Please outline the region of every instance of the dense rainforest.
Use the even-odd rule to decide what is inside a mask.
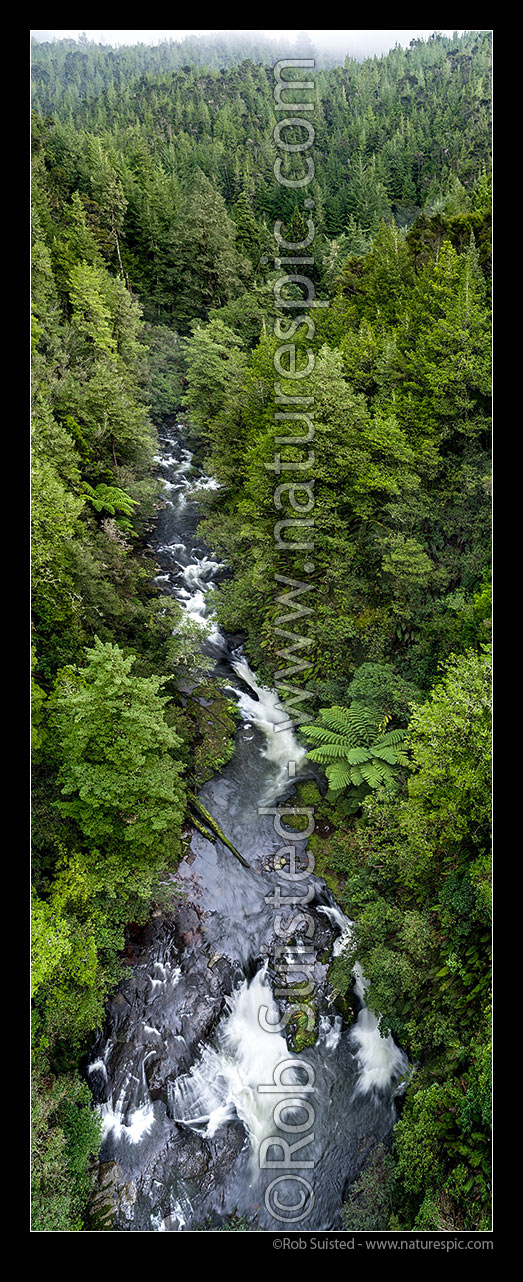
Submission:
[[[240,637],[261,679],[286,701],[319,778],[296,784],[300,806],[313,805],[320,822],[310,841],[318,870],[355,926],[349,945],[332,961],[330,982],[347,1014],[356,957],[370,982],[366,1000],[415,1065],[404,1095],[391,1149],[377,1148],[343,1205],[346,1229],[484,1230],[490,1228],[490,539],[490,34],[471,32],[395,48],[385,56],[314,69],[314,242],[309,270],[318,298],[329,302],[292,332],[301,363],[316,358],[307,386],[315,406],[314,552],[307,597],[287,604],[301,643],[282,649],[277,582],[301,582],[304,557],[274,543],[277,399],[273,359],[291,321],[278,319],[276,219],[290,244],[308,236],[303,194],[275,183],[273,47],[260,40],[111,48],[70,41],[33,45],[32,252],[33,1132],[33,1231],[89,1231],[90,1168],[100,1148],[101,1128],[81,1063],[125,969],[126,929],[169,903],[168,873],[176,869],[190,839],[189,797],[230,759],[237,720],[224,690],[208,716],[200,701],[183,696],[188,681],[205,696],[208,667],[198,645],[203,628],[161,591],[149,538],[162,498],[156,465],[159,426],[175,417],[216,486],[201,495],[201,532],[227,569],[212,597],[220,627]],[[292,519],[298,506],[284,485],[278,516]],[[284,458],[298,467],[303,454],[291,443]],[[283,369],[279,397],[296,390]]]

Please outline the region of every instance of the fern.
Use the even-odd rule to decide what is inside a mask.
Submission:
[[[398,759],[398,752],[392,747],[380,747],[382,746],[374,748],[374,756],[381,760],[393,765],[397,763]]]
[[[132,498],[124,491],[117,487],[99,483],[94,489],[84,481],[82,488],[88,500],[98,512],[105,510],[114,516],[116,512],[123,512],[125,516],[132,516],[134,507],[138,505],[138,501]]]
[[[378,787],[382,781],[382,775],[375,765],[371,764],[368,764],[361,767],[361,773],[366,783],[372,788]]]
[[[321,743],[328,743],[339,742],[345,745],[347,741],[346,736],[340,733],[338,734],[324,726],[313,725],[308,728],[310,732],[310,738],[316,740]]]
[[[303,727],[303,734],[314,745],[308,751],[309,759],[325,766],[330,789],[336,793],[351,786],[358,787],[364,783],[373,790],[380,786],[391,787],[394,781],[394,767],[408,765],[408,757],[399,747],[405,736],[405,731],[399,729],[383,732],[390,717],[380,722],[377,713],[354,701],[349,708],[336,705],[328,709],[320,708],[319,719],[315,724]]]
[[[308,754],[311,760],[322,763],[332,758],[346,758],[347,748],[341,744],[327,743],[313,750]],[[365,755],[364,760],[368,759]]]

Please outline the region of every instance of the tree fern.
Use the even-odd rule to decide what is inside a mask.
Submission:
[[[405,731],[398,729],[383,733],[388,719],[380,723],[378,715],[372,710],[354,701],[348,709],[337,705],[327,709],[321,709],[318,722],[303,728],[303,734],[315,745],[308,750],[309,759],[325,766],[330,789],[338,792],[351,786],[358,787],[364,783],[372,789],[382,786],[391,787],[394,782],[395,767],[408,765],[408,757],[399,747],[405,736]]]
[[[132,498],[124,491],[117,487],[99,483],[94,490],[89,484],[84,482],[82,488],[87,497],[87,501],[91,503],[97,512],[106,511],[113,515],[118,511],[122,512],[127,516],[132,516],[133,508],[138,505],[138,501]]]

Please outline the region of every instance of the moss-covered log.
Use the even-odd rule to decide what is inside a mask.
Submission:
[[[198,812],[203,818],[207,827],[211,832],[205,831],[199,823],[191,817],[191,821],[210,840],[215,840],[217,836],[223,843],[235,856],[243,866],[249,868],[250,865],[228,839],[221,828],[213,817],[206,809],[195,795],[188,789],[187,795],[190,806]]]

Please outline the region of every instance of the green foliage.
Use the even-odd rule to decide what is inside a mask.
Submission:
[[[84,1219],[89,1192],[88,1164],[97,1156],[101,1141],[101,1122],[93,1107],[88,1087],[77,1075],[57,1079],[36,1071],[33,1075],[32,1132],[32,1204],[31,1227],[33,1232],[79,1232],[85,1227]]]
[[[83,488],[88,500],[97,512],[106,511],[113,515],[117,512],[122,512],[130,517],[133,513],[133,508],[138,505],[138,500],[133,499],[118,487],[100,484],[94,489],[84,482]]]
[[[429,698],[413,709],[407,740],[411,752],[407,795],[397,800],[369,796],[363,803],[363,816],[352,829],[331,834],[328,864],[345,878],[340,900],[355,924],[350,947],[335,960],[330,973],[335,990],[342,995],[350,989],[354,961],[357,957],[369,982],[366,998],[371,1008],[380,1014],[383,1033],[390,1029],[417,1064],[395,1132],[390,1226],[448,1231],[488,1228],[490,1200],[490,1036],[488,1003],[490,934],[489,876],[490,656],[486,649],[450,658]]]
[[[37,682],[33,674],[35,668],[37,664],[36,648],[32,644],[31,649],[31,748],[33,753],[37,753],[42,745],[42,739],[41,728],[43,717],[44,705],[46,696],[45,692]]]
[[[166,326],[149,324],[144,327],[144,336],[146,351],[143,361],[144,369],[143,373],[144,391],[146,399],[150,405],[150,411],[155,422],[159,421],[162,417],[173,414],[181,408],[183,391],[185,382],[185,367],[184,346],[178,335]]]
[[[242,340],[216,316],[204,327],[195,322],[192,335],[186,342],[186,356],[188,376],[188,389],[183,398],[183,404],[189,415],[191,424],[196,428],[201,438],[212,445],[212,468],[221,480],[229,480],[241,465],[243,437],[240,415],[242,388],[246,365]]]
[[[349,708],[335,706],[329,709],[320,709],[319,721],[313,725],[303,727],[302,734],[319,746],[308,750],[309,759],[326,765],[326,772],[331,792],[337,792],[351,786],[358,787],[365,783],[372,790],[382,786],[390,789],[394,783],[394,766],[408,765],[408,759],[398,746],[405,737],[403,730],[394,730],[384,733],[378,722],[378,716],[372,710],[357,702],[353,702]]]
[[[254,1231],[251,1227],[248,1218],[244,1216],[233,1215],[228,1219],[218,1222],[214,1219],[210,1218],[202,1224],[193,1226],[192,1232],[247,1232]]]
[[[64,956],[70,954],[72,946],[68,934],[66,921],[47,904],[37,898],[33,890],[31,939],[32,945],[31,972],[32,996],[49,977],[63,962]]]
[[[180,769],[173,755],[180,743],[179,737],[166,724],[163,712],[169,698],[158,694],[165,678],[141,678],[130,675],[136,657],[125,657],[119,647],[95,639],[95,647],[87,651],[88,664],[85,668],[65,671],[58,683],[53,702],[62,763],[60,777],[62,796],[72,798],[58,803],[61,813],[74,819],[86,839],[93,843],[103,843],[106,849],[123,851],[127,848],[130,856],[151,861],[174,854],[179,848],[178,832],[183,811],[183,791],[180,780]]]
[[[294,664],[310,697],[301,713],[310,759],[326,766],[330,792],[313,800],[320,820],[310,842],[319,869],[356,923],[353,945],[337,958],[330,977],[347,1014],[355,955],[369,980],[368,1001],[420,1066],[408,1087],[392,1158],[376,1152],[347,1198],[347,1227],[403,1227],[448,1232],[488,1227],[489,1028],[487,963],[490,940],[489,759],[490,680],[489,423],[490,369],[490,32],[396,46],[386,57],[337,66],[321,55],[316,62],[314,254],[315,291],[331,303],[295,334],[298,365],[315,360],[304,390],[314,398],[314,439],[313,494],[286,485],[308,452],[292,441],[275,450],[275,354],[288,325],[275,308],[274,219],[292,242],[309,231],[301,202],[275,182],[273,65],[283,50],[251,33],[235,49],[227,37],[111,50],[85,41],[33,45],[34,123],[32,148],[33,586],[34,652],[32,671],[34,777],[33,1026],[36,1062],[34,1224],[37,1231],[77,1231],[86,1225],[87,1170],[100,1136],[75,1067],[118,979],[126,922],[145,920],[152,904],[163,901],[158,877],[179,858],[185,801],[182,773],[195,786],[229,758],[235,723],[226,699],[182,705],[175,677],[188,671],[200,682],[199,631],[153,583],[157,568],[144,549],[158,502],[155,422],[184,410],[193,442],[221,486],[203,499],[201,533],[231,569],[215,596],[218,618],[227,629],[246,635],[247,651],[263,681],[286,696],[284,670]],[[315,568],[304,593],[282,603],[283,581],[302,582],[304,556],[275,546],[274,521],[294,515],[294,501],[312,502]],[[236,1216],[218,1231],[250,1231]],[[408,792],[394,789],[409,761]],[[295,382],[281,377],[282,394],[295,395]]]
[[[375,708],[382,717],[394,718],[403,721],[409,721],[411,704],[420,700],[420,692],[413,684],[404,680],[395,670],[392,664],[363,663],[356,671],[347,689],[347,694],[350,700]]]
[[[343,1207],[343,1227],[345,1231],[371,1232],[388,1229],[391,1210],[391,1161],[382,1144],[378,1145],[362,1173],[352,1186],[348,1198]]]
[[[402,865],[407,881],[414,874],[419,881],[421,871],[436,853],[449,863],[474,852],[475,856],[489,848],[491,800],[490,756],[491,738],[491,658],[488,647],[484,647],[480,656],[473,651],[449,660],[444,676],[425,703],[414,710],[409,728],[407,744],[411,751],[412,774],[409,783],[409,802],[400,809],[399,821],[405,844]]]
[[[248,263],[235,248],[235,226],[227,213],[225,203],[220,193],[215,189],[201,170],[197,168],[193,177],[182,223],[177,227],[175,237],[175,258],[172,269],[173,288],[175,296],[174,317],[181,330],[186,331],[194,317],[207,317],[210,308],[223,306],[228,300],[240,294],[251,271]]]

